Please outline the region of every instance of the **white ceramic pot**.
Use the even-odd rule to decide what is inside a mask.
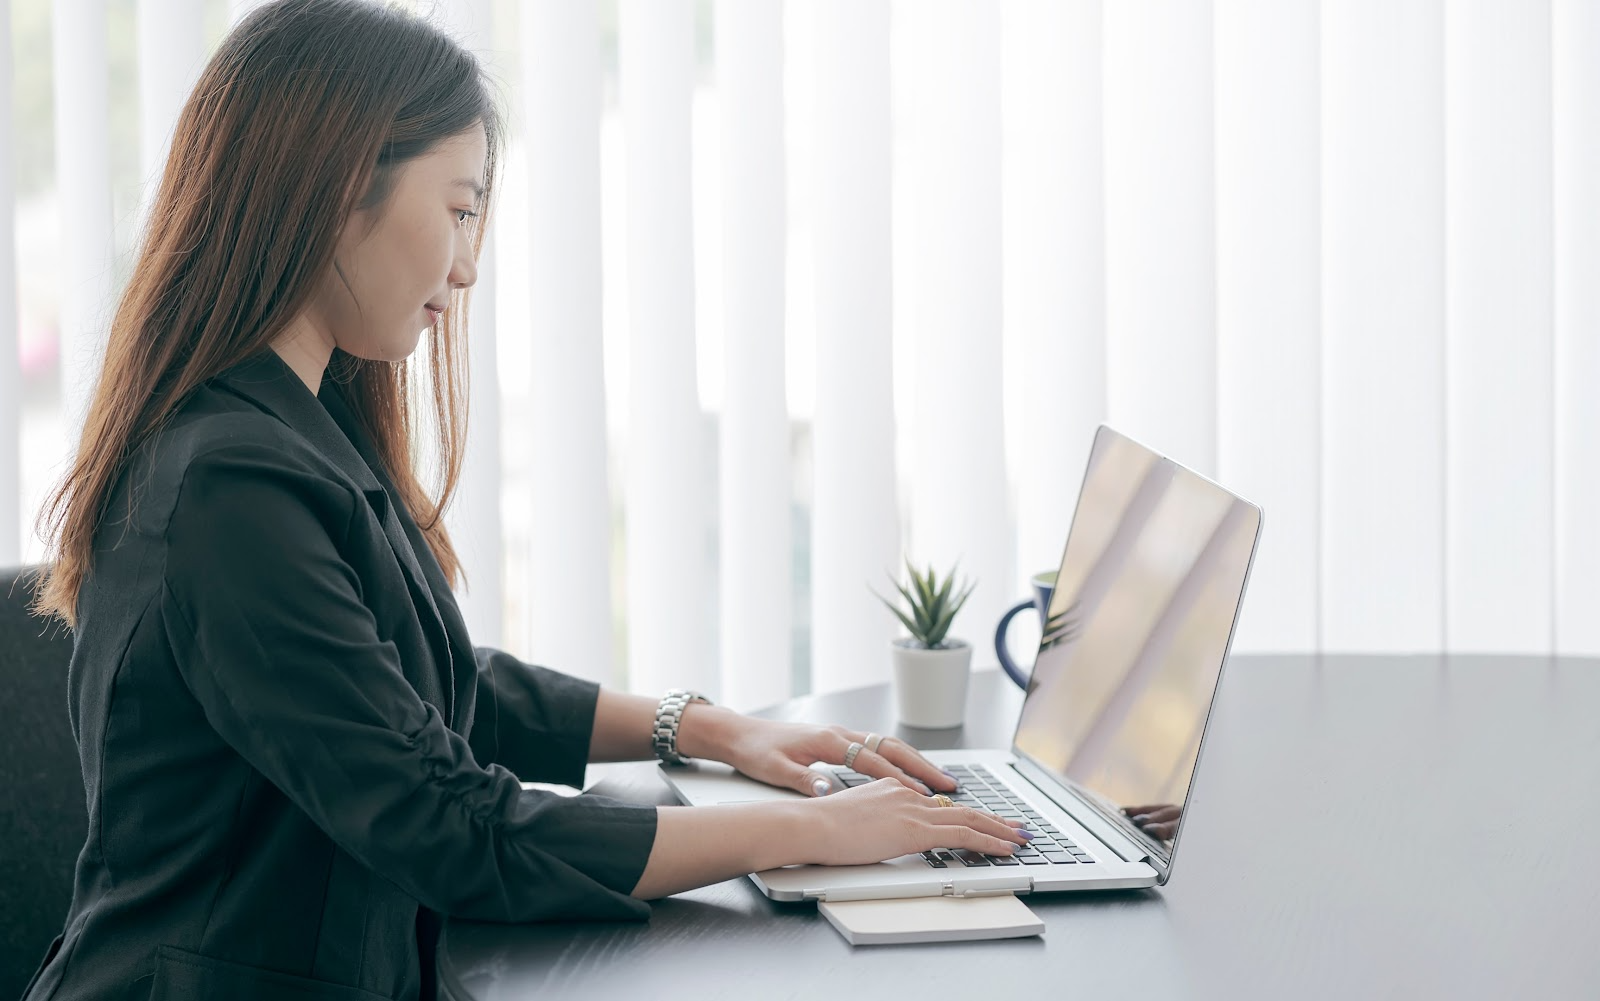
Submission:
[[[949,646],[939,649],[930,649],[916,645],[914,640],[902,639],[891,643],[899,721],[904,725],[921,728],[942,729],[958,727],[963,724],[970,672],[972,648],[965,640],[947,640]]]

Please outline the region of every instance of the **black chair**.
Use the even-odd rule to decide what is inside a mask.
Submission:
[[[61,622],[32,616],[28,612],[38,568],[0,569],[0,711],[0,998],[17,998],[63,926],[70,903],[75,862],[86,836],[87,817],[81,769],[67,710],[67,671],[72,649],[71,633]]]

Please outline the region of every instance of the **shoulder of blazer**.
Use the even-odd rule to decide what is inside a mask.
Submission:
[[[132,529],[139,534],[158,537],[165,534],[186,475],[196,459],[214,451],[245,445],[257,445],[269,450],[286,465],[341,484],[355,498],[362,492],[348,476],[291,428],[269,414],[253,410],[209,413],[179,422],[153,436],[136,451],[128,469],[128,489],[133,492]]]

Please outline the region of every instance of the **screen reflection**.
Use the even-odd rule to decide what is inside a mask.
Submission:
[[[1096,796],[1110,809],[1121,812],[1163,859],[1169,861],[1260,525],[1259,508],[1104,426],[1098,432],[1065,549],[1015,741],[1016,750]]]

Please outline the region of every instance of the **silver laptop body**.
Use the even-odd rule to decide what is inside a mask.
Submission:
[[[966,776],[987,773],[984,809],[1004,815],[1019,811],[1059,847],[1042,863],[997,863],[991,859],[938,851],[859,866],[793,865],[751,874],[763,893],[776,900],[835,900],[1133,888],[1164,884],[1170,875],[1184,817],[1169,841],[1158,840],[1132,824],[1122,807],[1161,804],[1185,807],[1204,744],[1204,733],[1234,631],[1263,519],[1260,509],[1206,478],[1103,425],[1097,430],[1011,750],[965,749],[923,752],[931,762],[961,774],[964,791],[984,788]],[[800,798],[800,794],[756,782],[719,763],[699,762],[660,770],[683,803],[699,805]],[[817,764],[814,770],[835,776],[836,788],[862,779],[841,767]],[[1008,795],[1023,806],[994,807]]]

